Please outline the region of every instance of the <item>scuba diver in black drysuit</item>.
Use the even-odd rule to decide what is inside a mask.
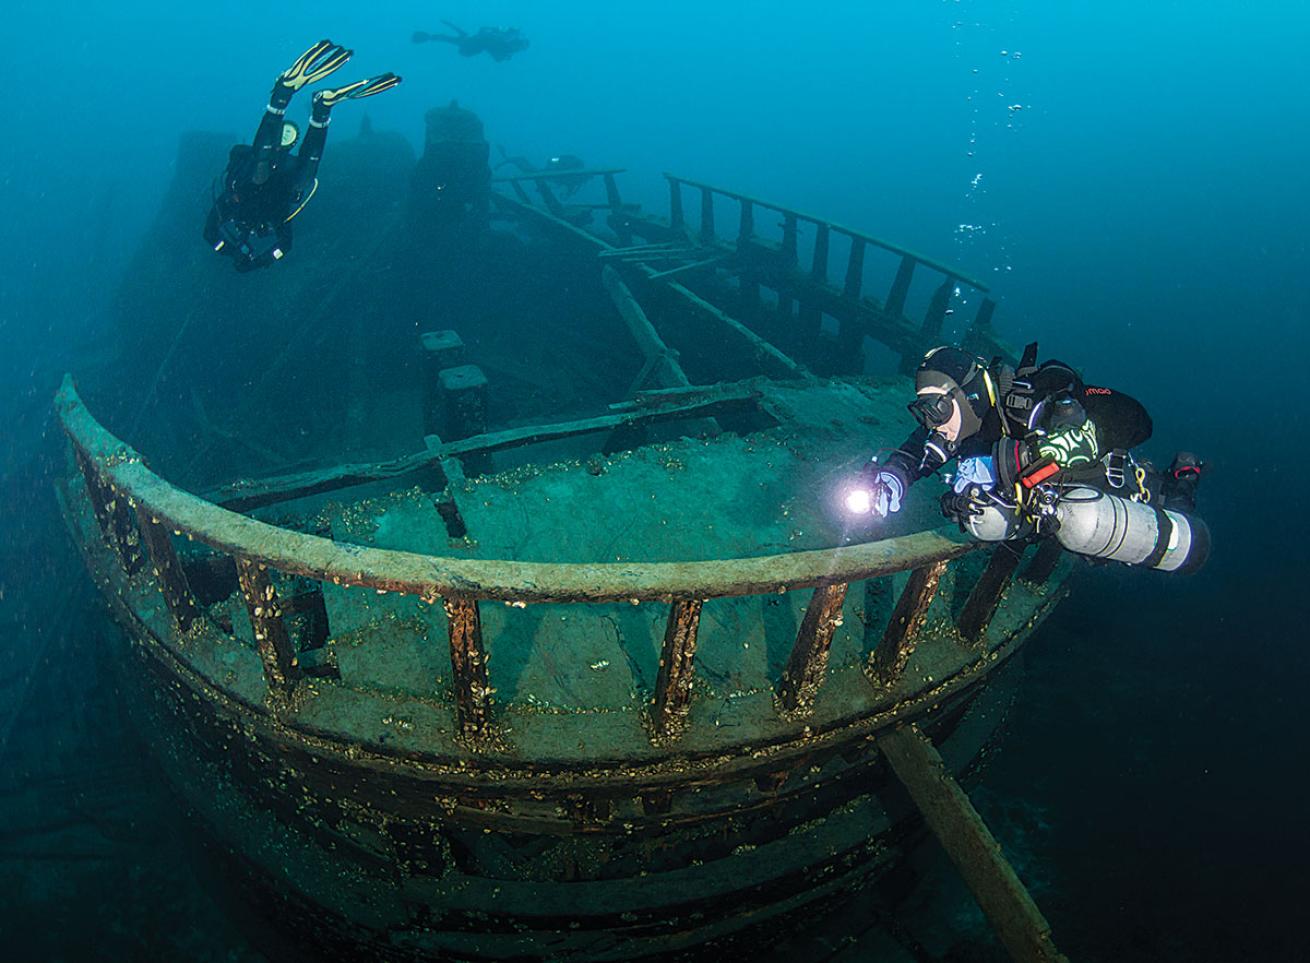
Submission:
[[[585,170],[585,162],[579,156],[570,154],[561,154],[550,157],[544,165],[537,166],[523,156],[508,156],[503,146],[496,145],[502,159],[493,169],[499,171],[502,167],[511,166],[524,175],[543,174],[555,175],[550,178],[550,182],[559,188],[561,194],[565,197],[570,197],[589,181],[593,175],[582,173],[574,175],[569,172]]]
[[[908,406],[920,426],[895,450],[870,462],[846,497],[848,511],[884,516],[898,512],[911,483],[934,474],[953,459],[959,459],[951,490],[942,499],[942,512],[979,540],[996,541],[1055,536],[1066,548],[1079,554],[1172,571],[1194,571],[1207,559],[1210,535],[1204,524],[1194,517],[1196,488],[1204,465],[1192,453],[1180,452],[1164,473],[1130,454],[1152,434],[1151,418],[1141,403],[1113,389],[1085,384],[1074,368],[1055,360],[1038,364],[1036,343],[1028,346],[1017,370],[994,359],[991,364],[956,347],[939,347],[927,353],[916,372],[916,400]]]
[[[318,189],[316,175],[324,147],[332,108],[343,100],[370,97],[395,87],[402,79],[390,72],[338,88],[319,90],[314,94],[308,132],[301,140],[297,126],[284,118],[292,96],[305,86],[323,79],[344,65],[354,53],[323,39],[307,50],[276,81],[252,145],[234,145],[204,228],[204,238],[216,252],[232,258],[239,273],[274,264],[289,252],[293,241],[291,222]],[[297,141],[302,140],[298,153],[292,153]]]
[[[498,62],[508,61],[513,55],[528,48],[529,41],[518,28],[504,27],[482,27],[473,35],[449,21],[442,20],[443,24],[455,31],[455,35],[433,34],[417,30],[412,37],[413,43],[444,42],[456,46],[461,56],[472,57],[484,52]]]

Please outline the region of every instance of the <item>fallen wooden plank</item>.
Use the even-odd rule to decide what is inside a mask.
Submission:
[[[247,511],[285,501],[411,474],[447,459],[517,447],[584,434],[609,431],[621,426],[710,416],[717,410],[755,404],[759,392],[747,384],[731,390],[722,389],[695,400],[655,407],[640,407],[580,420],[522,427],[483,434],[445,443],[440,447],[381,462],[351,464],[272,478],[239,481],[204,494],[205,499],[233,511]]]
[[[933,833],[954,862],[1009,954],[1020,963],[1068,963],[1053,944],[1050,926],[1002,853],[1000,847],[960,786],[949,773],[942,758],[930,741],[913,726],[903,726],[877,738],[877,745],[908,792]]]
[[[807,380],[813,377],[807,369],[741,323],[679,283],[670,281],[661,281],[662,286],[687,302],[694,308],[725,327],[750,345],[757,357],[788,376]],[[493,198],[503,207],[514,209],[554,225],[565,233],[604,252],[617,251],[618,247],[534,206],[518,202],[502,194],[494,193]],[[648,265],[639,263],[637,267],[647,276],[658,273]]]
[[[602,271],[602,281],[617,310],[640,349],[650,369],[644,373],[646,380],[653,379],[659,387],[685,387],[691,384],[675,353],[671,351],[630,290],[615,270],[607,264]]]
[[[649,275],[647,280],[656,281],[701,269],[730,260],[731,255],[725,253],[716,255]]]

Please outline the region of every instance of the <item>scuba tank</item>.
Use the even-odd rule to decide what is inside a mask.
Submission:
[[[1081,485],[1062,488],[1040,528],[1048,530],[1064,548],[1075,554],[1170,572],[1188,573],[1198,570],[1208,558],[1210,549],[1209,529],[1202,521],[1171,510],[1157,508]],[[970,516],[962,521],[966,531],[981,541],[997,541],[1026,537],[1037,528],[1033,522],[1016,515],[1011,509],[993,504],[978,505]]]

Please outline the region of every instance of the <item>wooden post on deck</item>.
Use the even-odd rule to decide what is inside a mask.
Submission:
[[[609,213],[607,222],[618,238],[621,246],[626,247],[631,246],[633,242],[633,234],[628,216],[624,211],[621,196],[614,173],[608,171],[603,176]]]
[[[903,255],[884,308],[885,312],[895,317],[903,314],[916,263],[915,259],[908,255]]]
[[[926,737],[913,727],[901,727],[878,738],[877,745],[965,881],[1005,948],[1017,963],[1068,963],[1053,943],[1050,926],[1002,852],[999,845],[959,785],[947,770],[939,753]]]
[[[180,632],[186,632],[201,614],[172,543],[168,529],[139,510],[137,514],[140,533],[166,605]]]
[[[483,643],[479,606],[476,599],[449,597],[444,600],[444,608],[448,618],[448,630],[457,720],[461,733],[466,737],[478,737],[486,734],[490,723],[490,688],[488,680],[486,655]]]
[[[655,735],[662,738],[676,736],[689,709],[694,677],[694,658],[703,599],[677,600],[671,608],[666,626],[652,707],[651,723]]]
[[[869,660],[869,673],[875,681],[884,686],[891,686],[901,678],[917,643],[919,634],[948,564],[947,560],[940,560],[913,570],[905,587],[900,596],[882,637]]]
[[[675,232],[681,233],[685,227],[685,218],[681,186],[681,181],[671,177],[668,180],[670,195],[670,225]]]
[[[701,188],[701,202],[700,239],[702,244],[709,245],[715,241],[715,221],[713,192],[707,188]]]
[[[1023,548],[1002,543],[993,550],[989,563],[967,599],[958,621],[959,631],[966,641],[973,643],[982,639],[999,605],[1002,595],[1019,563],[1023,553]]]
[[[291,695],[298,672],[295,663],[295,651],[288,634],[282,615],[281,605],[267,569],[253,559],[236,558],[236,564],[239,584],[252,625],[256,646],[263,664],[265,678],[271,695],[277,700]]]
[[[842,608],[848,586],[846,582],[816,587],[807,609],[782,677],[779,699],[782,710],[790,715],[812,711],[814,699],[826,678],[828,661],[833,634],[842,621]]]
[[[810,273],[810,280],[821,286],[827,284],[830,240],[830,230],[828,225],[819,223],[816,230]],[[813,348],[817,347],[822,325],[822,310],[814,301],[802,298],[799,308],[800,336],[799,340]]]
[[[925,343],[934,341],[940,337],[951,301],[956,289],[956,280],[947,276],[940,286],[935,290],[925,315],[920,329]]]

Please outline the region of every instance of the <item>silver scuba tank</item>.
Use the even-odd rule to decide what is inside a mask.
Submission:
[[[1177,512],[1126,499],[1085,486],[1073,486],[1062,491],[1055,511],[1059,525],[1055,536],[1064,548],[1078,554],[1171,572],[1188,572],[1197,570],[1209,557],[1210,535],[1205,523]]]
[[[1059,525],[1054,536],[1064,548],[1077,554],[1172,572],[1196,571],[1208,559],[1211,537],[1205,523],[1177,512],[1126,499],[1085,486],[1073,486],[1062,490],[1053,513]],[[1032,524],[1019,518],[1011,511],[997,505],[987,505],[964,521],[965,529],[981,541],[1002,541],[1031,534]]]

